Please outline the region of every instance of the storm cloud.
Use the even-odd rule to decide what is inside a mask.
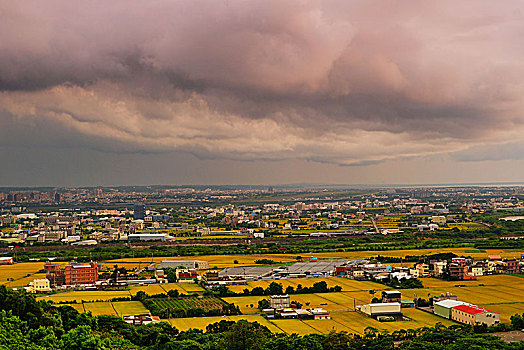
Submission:
[[[0,1],[0,145],[43,146],[85,148],[118,153],[157,153],[177,151],[190,153],[201,159],[262,160],[299,159],[343,165],[368,165],[390,160],[449,154],[467,155],[467,149],[524,140],[524,18],[522,1],[345,1],[49,1]]]

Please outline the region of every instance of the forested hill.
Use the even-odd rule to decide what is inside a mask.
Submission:
[[[327,335],[315,334],[303,336],[271,333],[266,327],[257,323],[224,321],[209,325],[206,330],[192,330],[180,332],[166,322],[139,326],[133,326],[114,316],[100,316],[94,317],[89,314],[79,313],[70,306],[55,306],[45,301],[37,301],[34,296],[21,291],[8,290],[5,286],[0,286],[0,349],[28,349],[33,350],[54,349],[58,350],[109,349],[166,349],[197,350],[302,350],[393,349],[396,341],[399,349],[524,349],[524,343],[506,343],[492,335],[475,333],[470,326],[452,326],[448,328],[441,325],[431,328],[403,331],[387,334],[374,329],[367,329],[364,336],[354,335],[343,332],[333,332]],[[513,316],[512,321],[512,328],[524,328],[524,319],[520,316]]]

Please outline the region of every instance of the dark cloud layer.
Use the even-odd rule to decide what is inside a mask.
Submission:
[[[0,145],[43,146],[85,148],[119,153],[188,152],[202,159],[263,160],[299,159],[343,165],[367,165],[392,160],[460,152],[487,144],[494,148],[511,140],[523,141],[524,103],[524,4],[520,1],[438,1],[244,1],[49,1],[0,2]]]

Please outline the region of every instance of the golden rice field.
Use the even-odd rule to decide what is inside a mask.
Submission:
[[[296,333],[300,335],[315,333],[327,333],[333,330],[340,331],[363,334],[366,327],[371,327],[391,332],[402,329],[413,329],[428,326],[434,326],[437,321],[449,326],[455,322],[414,309],[403,309],[403,313],[413,320],[409,321],[385,322],[380,322],[359,313],[351,311],[331,312],[332,320],[298,320],[294,319],[278,320],[268,320],[258,315],[251,315],[220,317],[188,318],[169,319],[170,324],[183,331],[192,328],[204,329],[209,324],[223,320],[232,320],[237,321],[241,319],[245,319],[252,322],[256,321],[266,326],[274,332],[284,332],[289,334]]]
[[[104,315],[124,316],[133,315],[149,314],[149,312],[141,302],[137,301],[130,301],[112,302],[106,301],[108,302],[91,302],[71,304],[65,304],[72,307],[81,313],[86,312],[91,312],[93,316]]]
[[[80,302],[84,300],[87,301],[105,301],[109,300],[113,298],[122,297],[130,297],[130,293],[126,289],[121,291],[73,291],[61,293],[45,296],[39,297],[38,299],[51,301],[56,303],[61,302],[70,302],[75,301]]]
[[[220,320],[238,321],[243,319],[252,322],[258,322],[263,325],[267,327],[272,331],[278,333],[283,331],[263,317],[258,315],[241,315],[239,316],[219,316],[209,317],[187,318],[181,318],[169,319],[168,322],[179,330],[184,331],[192,328],[203,329],[209,324],[210,324],[222,321]]]
[[[72,307],[77,311],[80,313],[84,313],[85,311],[83,304],[82,303],[80,304],[67,304],[67,305]]]
[[[143,304],[139,301],[124,301],[120,302],[113,302],[111,303],[114,310],[117,314],[119,316],[138,315],[149,314],[149,310],[147,310]]]
[[[111,302],[91,302],[89,303],[83,303],[84,308],[86,313],[87,312],[91,312],[93,316],[104,315],[112,315],[117,316],[116,312],[112,306]]]
[[[143,291],[149,295],[159,294],[166,293],[170,290],[177,289],[181,293],[187,294],[191,294],[197,292],[203,292],[203,288],[196,284],[192,283],[170,283],[168,284],[157,284],[140,286],[136,286],[130,287],[129,291],[131,295],[135,295],[139,291]]]
[[[150,295],[165,293],[172,289],[178,289],[180,293],[189,294],[196,292],[203,291],[201,287],[195,284],[185,283],[178,284],[174,283],[175,284],[160,284],[140,286],[136,286],[132,287],[128,290],[108,291],[74,291],[64,292],[46,296],[38,297],[41,299],[51,301],[56,303],[61,302],[70,302],[75,301],[79,302],[83,301],[105,301],[119,297],[129,297],[136,294],[139,291],[143,291]]]
[[[0,283],[7,286],[12,287],[24,286],[25,285],[34,278],[32,278],[25,284],[17,283],[17,280],[23,279],[25,275],[38,273],[37,272],[43,268],[43,262],[28,262],[26,263],[19,263],[11,265],[0,265]],[[12,278],[16,281],[8,281],[7,278]]]
[[[493,275],[491,276],[482,276],[476,281],[460,281],[450,282],[427,278],[422,280],[427,288],[417,289],[401,290],[403,299],[412,300],[417,297],[428,299],[432,296],[438,296],[443,293],[450,292],[460,300],[475,304],[501,313],[502,322],[507,322],[513,314],[524,312],[524,278],[508,275]],[[291,300],[299,302],[305,307],[320,307],[333,312],[354,310],[354,305],[369,303],[374,295],[380,298],[381,291],[389,288],[383,285],[365,281],[358,281],[341,278],[333,278],[328,285],[339,285],[343,287],[343,291],[338,293],[326,293],[291,295]],[[259,300],[265,298],[260,296],[240,296],[224,298],[229,302],[239,306],[243,313],[256,313]],[[254,281],[249,286],[255,286],[260,282],[260,286],[267,286],[271,281]],[[299,280],[287,279],[289,280],[276,280],[280,283],[286,283]],[[375,294],[369,294],[370,290],[374,290]],[[316,279],[311,279],[312,283]]]

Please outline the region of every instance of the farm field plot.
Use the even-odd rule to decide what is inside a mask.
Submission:
[[[354,298],[358,298],[356,304],[368,303],[372,297],[368,292],[340,292],[338,293],[299,294],[294,294],[290,295],[290,301],[296,301],[302,304],[304,308],[308,308],[321,307],[329,311],[352,310],[354,309]],[[270,298],[267,296],[243,296],[239,297],[230,297],[224,298],[225,302],[236,304],[244,314],[251,314],[258,313],[258,301],[260,300]]]
[[[348,292],[332,293],[328,293],[316,294],[331,302],[344,306],[344,309],[354,310],[355,303],[357,305],[366,304],[370,302],[373,297],[373,295],[366,292],[357,292]]]
[[[351,298],[351,304],[338,303],[328,299],[325,296],[329,294],[340,294],[338,293],[324,293],[320,294],[299,294],[290,296],[291,301],[295,300],[303,304],[302,308],[308,308],[321,307],[328,311],[353,309],[353,301]]]
[[[516,276],[510,275],[489,275],[485,276],[479,276],[477,280],[461,281],[446,281],[434,278],[422,278],[423,285],[426,287],[454,287],[455,285],[478,286],[483,283],[486,286],[510,286],[524,290],[524,281],[520,278]]]
[[[380,330],[384,329],[391,332],[396,330],[405,329],[413,329],[428,326],[434,326],[435,323],[440,322],[446,325],[456,324],[453,321],[447,320],[434,315],[428,314],[423,311],[414,309],[403,309],[402,313],[413,319],[410,321],[380,322],[366,316],[357,312],[335,312],[331,314],[332,319],[353,330],[353,332],[362,334],[367,327],[373,327]],[[344,329],[336,329],[340,331]]]
[[[190,297],[186,298],[166,299],[149,299],[161,309],[183,309],[185,310],[193,308],[201,308],[205,310],[221,309],[224,302],[218,298],[211,296],[207,296],[203,297]]]
[[[4,284],[8,287],[22,287],[26,286],[35,279],[41,279],[46,277],[45,273],[37,273],[35,274],[31,274],[30,276],[19,278],[20,279],[15,279],[15,281],[11,281]]]
[[[274,282],[282,284],[284,291],[288,285],[296,289],[299,284],[303,287],[312,287],[315,283],[323,281],[330,287],[338,286],[342,287],[342,291],[366,291],[374,289],[376,290],[388,288],[386,286],[376,283],[368,281],[359,281],[346,278],[335,277],[331,278],[294,278],[274,280],[247,281],[247,285],[241,285],[227,286],[232,291],[238,293],[242,292],[246,288],[250,290],[257,287],[267,288],[271,282]]]
[[[263,325],[267,326],[270,330],[274,332],[279,333],[284,332],[266,319],[264,317],[256,315],[241,315],[239,316],[222,316],[208,317],[186,318],[176,318],[167,320],[171,325],[175,327],[181,331],[185,331],[191,328],[205,329],[207,325],[224,320],[234,321],[238,321],[243,319],[247,320],[251,322],[258,322]]]
[[[176,284],[152,284],[154,285],[134,286],[129,289],[129,294],[134,295],[139,291],[143,291],[149,295],[152,295],[166,293],[170,290],[172,289],[176,289],[181,293],[186,293],[186,291],[178,285]]]
[[[180,283],[178,286],[184,290],[188,293],[202,292],[205,290],[197,284],[195,283]]]
[[[11,286],[15,286],[16,282],[20,279],[29,274],[34,274],[43,268],[43,262],[28,262],[26,263],[18,263],[11,265],[0,265],[0,284]],[[16,280],[12,282],[6,280],[10,277]]]
[[[46,300],[56,302],[62,301],[66,302],[75,301],[79,302],[83,300],[87,301],[104,300],[109,300],[113,298],[120,297],[130,297],[129,291],[124,290],[122,291],[74,291],[61,293],[48,296],[39,297],[38,299],[42,300]]]
[[[85,311],[84,307],[82,303],[78,304],[67,304],[65,305],[70,306],[74,308],[74,309],[80,313],[84,313]]]
[[[233,321],[246,320],[250,322],[257,322],[269,328],[272,332],[277,333],[282,333],[283,331],[272,323],[266,319],[262,316],[258,315],[239,315],[237,316],[229,316],[228,315],[227,320]]]
[[[275,320],[269,321],[276,326],[281,329],[286,333],[290,334],[295,333],[302,335],[314,333],[321,333],[317,329],[313,328],[307,324],[300,320],[294,319],[284,319],[280,320]]]
[[[91,302],[89,303],[85,303],[83,304],[85,311],[86,312],[90,312],[94,315],[92,316],[105,315],[113,315],[118,316],[116,312],[113,308],[111,302]]]
[[[143,304],[139,301],[123,301],[121,302],[111,302],[112,306],[118,315],[118,316],[139,315],[149,314],[149,310],[147,310]]]
[[[231,291],[235,292],[236,293],[241,293],[245,289],[251,290],[253,287],[249,285],[233,285],[231,286],[227,286],[227,288]]]
[[[355,331],[348,327],[336,321],[331,319],[332,320],[304,320],[302,321],[310,327],[316,330],[320,333],[328,333],[332,331],[345,331],[349,333],[355,333]]]
[[[243,314],[251,314],[258,313],[258,301],[266,298],[267,300],[268,296],[244,296],[242,297],[227,297],[222,299],[228,303],[233,303],[238,306]],[[292,300],[296,300],[293,297]]]
[[[505,323],[509,323],[512,315],[517,314],[524,314],[524,302],[516,302],[514,303],[508,303],[500,304],[496,303],[488,304],[480,304],[478,305],[487,309],[501,313],[501,322]]]
[[[416,327],[433,326],[439,322],[447,326],[454,324],[456,324],[455,322],[420,310],[413,308],[403,308],[402,310],[403,314],[414,320],[412,321],[421,325]]]

